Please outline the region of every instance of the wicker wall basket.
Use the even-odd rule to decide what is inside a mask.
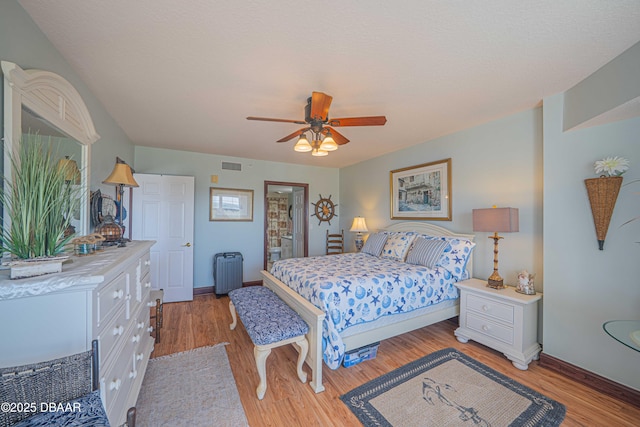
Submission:
[[[585,179],[585,183],[587,190],[593,216],[596,233],[599,249],[603,250],[604,246],[604,242],[608,229],[610,221],[617,198],[623,179],[622,177],[598,177],[600,178]]]

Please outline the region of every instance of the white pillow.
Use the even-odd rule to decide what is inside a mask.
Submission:
[[[401,232],[399,233],[393,233],[389,234],[383,249],[381,256],[381,258],[386,258],[404,262],[412,243],[417,234],[410,232],[407,233]]]
[[[418,236],[415,241],[408,254],[406,260],[407,263],[426,266],[431,269],[435,267],[445,249],[449,246],[449,242],[442,240],[429,240]]]
[[[383,233],[374,233],[369,236],[364,245],[361,251],[362,253],[366,253],[374,256],[379,257],[387,240],[387,235]]]

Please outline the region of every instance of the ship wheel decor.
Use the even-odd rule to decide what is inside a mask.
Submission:
[[[331,200],[331,195],[327,198],[323,198],[321,194],[318,196],[320,197],[317,203],[312,203],[315,208],[315,212],[310,216],[316,216],[319,221],[319,225],[324,221],[328,222],[330,226],[330,220],[335,216],[339,216],[335,213],[335,209],[338,205],[333,203]]]

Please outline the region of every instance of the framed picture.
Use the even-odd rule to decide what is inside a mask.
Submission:
[[[253,198],[254,190],[249,190],[222,188],[210,187],[210,221],[253,221]]]
[[[451,178],[451,158],[390,171],[390,177],[391,219],[428,220],[442,220],[451,221],[452,217]]]

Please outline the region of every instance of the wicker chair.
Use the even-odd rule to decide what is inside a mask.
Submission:
[[[59,425],[90,426],[94,427],[110,426],[99,393],[98,340],[93,340],[92,349],[85,352],[45,362],[6,368],[0,368],[0,402],[15,406],[15,408],[7,407],[8,411],[3,409],[0,413],[0,427],[17,426],[46,426]],[[128,411],[126,426],[135,427],[135,407]]]

